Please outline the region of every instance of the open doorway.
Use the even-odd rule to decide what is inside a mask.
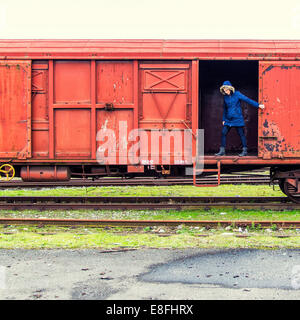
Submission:
[[[199,61],[199,128],[204,130],[204,151],[205,155],[212,155],[219,151],[221,140],[223,105],[223,95],[218,90],[225,80],[229,80],[236,89],[248,97],[253,100],[258,101],[258,61],[218,61]],[[254,107],[242,101],[241,105],[245,123],[245,134],[247,139],[248,151],[249,155],[257,156],[258,140],[258,110]],[[235,129],[233,129],[227,134],[226,155],[236,155],[241,151],[242,147],[240,139]]]

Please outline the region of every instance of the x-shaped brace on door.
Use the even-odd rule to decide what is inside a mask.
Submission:
[[[147,88],[144,89],[148,90],[146,89],[150,90],[154,88],[153,87],[158,85],[159,84],[163,82],[167,82],[168,83],[172,86],[176,88],[178,89],[176,90],[181,90],[185,88],[179,87],[179,86],[175,84],[170,81],[168,80],[170,80],[177,76],[181,74],[184,74],[184,71],[180,71],[173,73],[175,74],[170,75],[166,78],[163,78],[160,76],[151,71],[145,71],[145,73],[147,73],[154,77],[158,78],[160,80],[158,81],[153,83]]]

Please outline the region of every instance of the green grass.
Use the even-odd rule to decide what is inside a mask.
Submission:
[[[74,229],[58,227],[47,227],[41,228],[35,227],[11,226],[7,228],[0,227],[0,249],[6,249],[19,248],[32,249],[71,248],[75,249],[92,248],[104,249],[145,248],[233,248],[299,248],[300,242],[300,234],[293,230],[281,231],[279,233],[289,235],[289,238],[279,238],[275,237],[276,231],[270,231],[257,230],[248,232],[249,237],[245,238],[239,238],[235,236],[237,230],[227,231],[223,229],[213,229],[209,231],[201,229],[189,228],[184,227],[171,232],[168,237],[161,237],[157,230],[150,230],[146,231],[116,228],[116,229],[107,230],[96,228],[78,228]],[[204,234],[208,235],[204,237],[198,236]]]
[[[0,190],[0,195],[3,196],[87,196],[85,195],[92,196],[284,196],[277,185],[274,191],[272,187],[265,185],[250,185],[242,184],[240,185],[221,185],[218,187],[206,187],[184,186],[179,185],[171,186],[122,186],[118,187],[114,186],[97,187],[65,188],[45,188],[37,190],[35,189],[12,189]]]
[[[28,210],[22,211],[4,210],[0,211],[0,217],[23,218],[42,218],[40,217],[49,218],[80,219],[108,219],[141,220],[284,220],[288,221],[295,220],[300,220],[300,210],[282,211],[273,211],[269,210],[263,211],[252,210],[224,209],[217,208],[219,209],[203,210],[121,210],[115,210],[111,211],[107,210],[67,210],[63,211],[59,210],[47,211]]]

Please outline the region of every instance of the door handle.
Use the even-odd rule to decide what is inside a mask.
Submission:
[[[107,111],[113,111],[114,110],[114,106],[113,103],[105,103],[104,109]]]

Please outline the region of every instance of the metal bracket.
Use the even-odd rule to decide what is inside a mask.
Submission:
[[[114,107],[113,103],[105,103],[104,109],[107,111],[114,111],[115,110]]]

